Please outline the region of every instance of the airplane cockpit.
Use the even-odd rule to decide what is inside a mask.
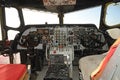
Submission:
[[[19,72],[15,73],[16,76],[15,80],[110,80],[104,76],[105,75],[104,70],[108,71],[108,68],[105,68],[109,60],[111,62],[110,56],[111,57],[113,52],[117,54],[117,52],[112,51],[116,46],[117,45],[119,49],[118,43],[120,43],[118,39],[119,38],[114,39],[111,35],[112,34],[120,36],[119,31],[117,35],[117,30],[113,32],[108,30],[116,28],[119,29],[119,25],[114,25],[114,27],[110,27],[105,24],[104,16],[105,17],[107,13],[105,10],[107,10],[107,6],[110,4],[114,3],[119,5],[119,0],[105,0],[107,1],[95,0],[91,1],[85,0],[35,0],[1,0],[0,3],[0,22],[1,28],[2,38],[0,41],[0,54],[4,56],[9,56],[10,64],[11,65],[7,65],[11,67],[10,71],[11,70],[13,69],[14,71],[9,73]],[[82,24],[64,24],[64,15],[68,13],[73,12],[80,10],[87,9],[93,7],[99,6],[101,5],[100,26],[99,28],[94,24],[90,23]],[[59,24],[49,24],[46,22],[43,24],[32,24],[26,25],[24,19],[23,12],[22,8],[27,8],[31,10],[35,10],[56,13],[58,14],[59,22]],[[10,28],[12,27],[6,25],[6,18],[7,20],[5,13],[6,13],[5,8],[11,8],[9,7],[14,7],[18,11],[18,15],[20,19],[20,26],[16,28]],[[13,40],[8,40],[8,31],[11,30],[15,30],[19,32],[15,36]],[[18,53],[19,53],[20,64],[16,64],[14,60],[15,59],[14,55]],[[10,75],[10,78],[6,79],[2,76],[2,80],[14,80],[12,77],[15,75]],[[115,79],[116,78],[110,79],[112,80],[116,79],[115,80],[119,79],[119,76],[116,72],[117,78]],[[19,67],[17,72],[17,65]],[[93,71],[97,68],[96,72]],[[8,72],[6,71],[5,75]],[[107,76],[111,77],[108,74]],[[116,43],[114,43],[115,41],[116,39]],[[1,75],[1,71],[0,69],[0,73]],[[109,62],[108,64],[111,65]],[[119,7],[118,10],[120,10]],[[115,63],[118,64],[120,63]],[[23,66],[23,71],[22,68]]]
[[[57,63],[56,65],[60,62],[64,62],[65,64],[70,65],[70,66],[72,70],[72,63],[74,59],[74,55],[77,54],[80,56],[91,55],[96,53],[94,52],[99,52],[101,53],[107,51],[108,47],[105,41],[105,39],[102,33],[97,29],[95,25],[91,24],[81,25],[74,25],[76,24],[70,25],[51,25],[45,24],[47,25],[31,25],[26,27],[29,29],[27,29],[20,34],[18,35],[20,36],[18,41],[17,48],[21,53],[21,54],[25,53],[21,51],[26,51],[27,55],[29,55],[29,57],[32,57],[36,55],[44,56],[44,55],[46,56],[46,60],[51,62],[52,63]],[[45,53],[43,53],[39,54],[40,49],[41,50],[45,50]],[[58,56],[57,59],[53,56]],[[40,60],[43,62],[44,59],[42,59]],[[62,57],[60,56],[64,56],[64,58]],[[20,57],[23,58],[25,57]],[[34,63],[33,65],[35,65]]]

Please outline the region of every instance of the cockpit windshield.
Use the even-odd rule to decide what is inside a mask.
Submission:
[[[59,22],[59,20],[57,16],[58,16],[56,13],[46,12],[35,10],[28,9],[24,8],[25,9],[22,9],[25,22],[25,25],[36,24],[46,24],[44,23],[53,24],[58,24]]]
[[[96,7],[88,9],[78,11],[65,14],[64,19],[64,23],[67,24],[87,24],[85,23],[90,24],[88,23],[93,24],[94,24],[98,27],[99,27],[100,19],[101,6],[97,6],[99,7]]]
[[[85,23],[90,24],[95,24],[98,28],[99,26],[100,18],[101,6],[96,7],[92,8],[91,8],[80,11],[77,11],[69,13],[64,14],[64,19],[63,24],[87,24]],[[59,24],[59,21],[58,14],[56,13],[47,12],[43,11],[35,10],[24,8],[22,9],[23,13],[23,17],[25,22],[25,25],[29,25],[42,24]],[[6,23],[8,27],[17,28],[19,28],[20,24],[20,20],[18,16],[19,16],[19,15],[16,9],[14,8],[5,8],[6,12]],[[9,30],[8,33],[9,35],[11,32],[16,34],[16,31],[18,34],[18,31]],[[9,37],[7,38],[11,40],[11,38],[9,38],[11,36],[7,36]],[[15,38],[13,37],[12,37],[13,40]],[[12,35],[14,36],[14,34]]]
[[[64,16],[64,24],[85,24],[87,23],[90,24],[88,23],[92,24],[90,23],[97,25],[95,26],[99,27],[100,18],[101,6],[99,6],[97,7],[88,9],[80,11],[70,12],[72,13],[66,13]],[[59,24],[59,20],[58,15],[57,13],[45,12],[43,11],[33,10],[25,8],[23,8],[22,11],[23,11],[23,15],[25,23],[25,25],[38,24],[46,24],[44,23],[53,24]],[[16,28],[19,27],[20,23],[20,21],[18,17],[18,13],[16,9],[14,8],[6,8],[6,18],[7,26]]]

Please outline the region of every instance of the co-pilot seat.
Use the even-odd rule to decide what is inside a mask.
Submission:
[[[79,60],[79,69],[80,69],[83,76],[83,79],[86,80],[120,80],[120,75],[118,71],[120,71],[120,67],[118,66],[120,63],[119,64],[120,60],[119,58],[120,56],[120,37],[110,48],[108,52],[101,55],[95,55],[84,57]]]
[[[103,59],[105,56],[105,54],[101,55],[98,55],[88,56],[80,59],[79,62],[79,69],[80,69],[84,80],[90,80],[90,76],[93,71],[98,67],[100,63]]]

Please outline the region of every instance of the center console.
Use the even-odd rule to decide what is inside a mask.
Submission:
[[[50,62],[48,70],[44,79],[45,80],[71,80],[72,76],[72,62],[74,59],[74,48],[72,44],[69,44],[68,37],[69,36],[68,32],[68,28],[66,27],[58,27],[54,28],[54,34],[49,37],[52,37],[52,42],[49,44],[47,45],[49,46],[48,49],[48,53],[45,54],[48,56],[46,56],[49,62]]]

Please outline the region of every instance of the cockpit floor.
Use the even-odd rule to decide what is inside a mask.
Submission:
[[[44,77],[48,68],[46,65],[42,70],[42,71],[39,72],[36,80],[43,80]],[[79,71],[78,66],[73,66],[73,80],[79,80]]]

